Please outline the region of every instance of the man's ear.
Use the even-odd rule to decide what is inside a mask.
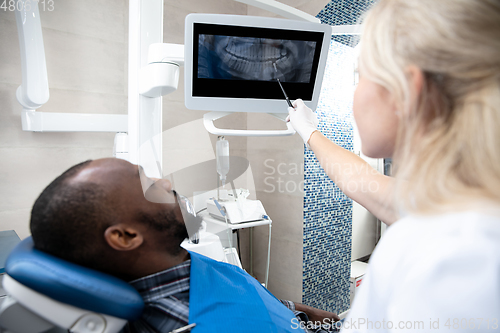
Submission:
[[[108,227],[105,231],[104,234],[107,244],[114,249],[120,251],[128,251],[133,250],[139,247],[143,242],[143,235],[136,229],[127,225],[122,224],[119,224]]]

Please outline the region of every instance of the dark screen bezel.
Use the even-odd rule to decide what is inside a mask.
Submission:
[[[302,31],[298,30],[266,28],[248,27],[218,24],[198,23],[193,23],[193,30],[192,97],[233,98],[274,99],[284,99],[283,93],[277,82],[267,81],[239,80],[210,79],[197,77],[198,69],[198,42],[200,34],[263,38],[309,41],[317,42],[313,60],[310,83],[282,82],[285,91],[291,100],[300,98],[306,101],[312,100],[322,46],[324,36],[324,32],[318,31]]]

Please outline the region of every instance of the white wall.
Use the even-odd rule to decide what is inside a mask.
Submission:
[[[50,101],[38,110],[46,112],[113,113],[127,113],[126,83],[127,39],[127,8],[125,0],[95,1],[64,0],[56,2],[52,12],[40,10],[45,48],[50,89]],[[25,132],[21,130],[20,107],[15,98],[15,91],[21,83],[20,53],[14,12],[0,10],[0,200],[0,230],[14,229],[22,239],[29,235],[29,221],[31,206],[44,187],[59,174],[76,163],[89,159],[111,156],[114,135],[107,133],[41,133]]]

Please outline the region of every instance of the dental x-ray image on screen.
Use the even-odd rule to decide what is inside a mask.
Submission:
[[[198,79],[220,79],[243,80],[272,81],[278,78],[281,82],[310,83],[311,75],[316,47],[316,41],[310,41],[278,39],[200,34],[198,40]]]
[[[288,113],[282,87],[290,100],[301,99],[310,107],[315,108],[318,100],[331,37],[331,27],[323,24],[283,19],[240,15],[203,14],[190,14],[186,16],[185,35],[185,102],[188,109],[236,112],[259,112]]]

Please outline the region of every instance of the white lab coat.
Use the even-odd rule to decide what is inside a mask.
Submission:
[[[406,217],[389,227],[372,255],[366,274],[343,326],[343,332],[403,332],[407,331],[434,332],[448,331],[453,332],[467,331],[482,332],[500,331],[500,214],[490,212],[469,211],[436,216]]]

